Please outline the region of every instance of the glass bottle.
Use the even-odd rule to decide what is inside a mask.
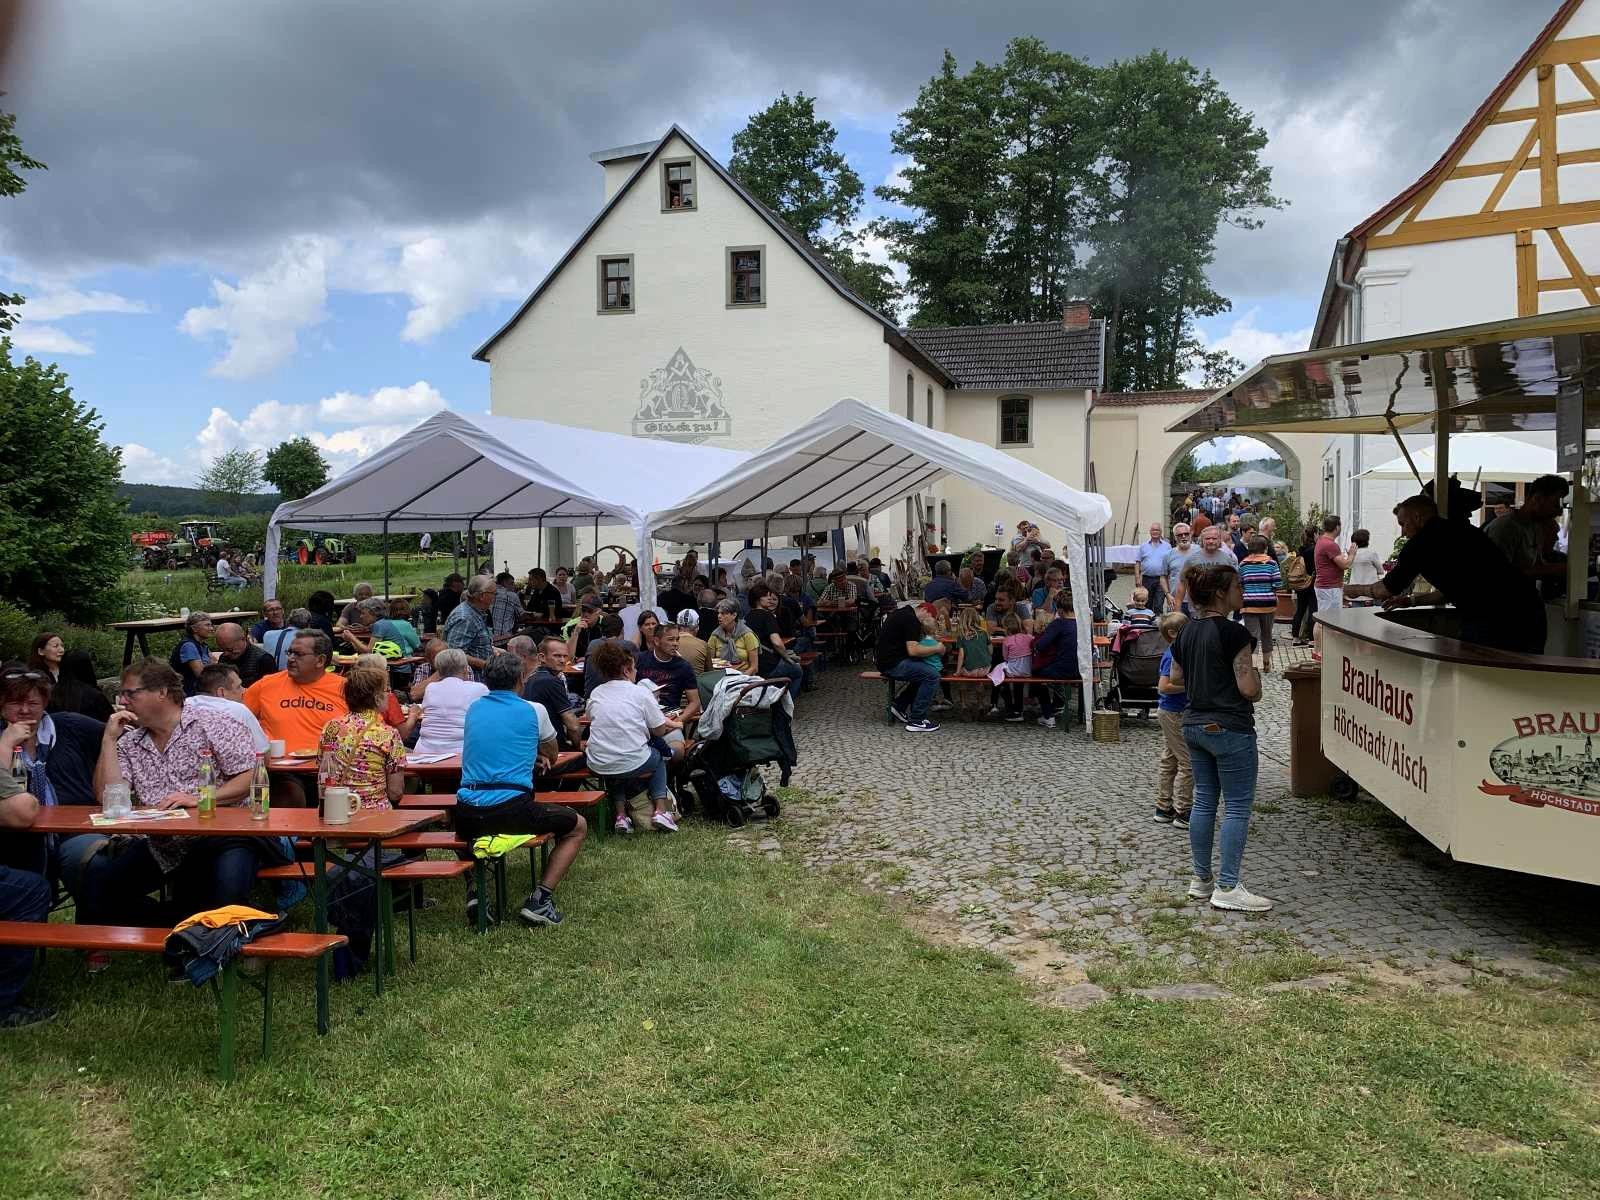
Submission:
[[[202,750],[199,763],[197,794],[198,798],[197,815],[200,819],[210,819],[215,816],[216,806],[217,775],[215,762],[211,750],[207,748]]]

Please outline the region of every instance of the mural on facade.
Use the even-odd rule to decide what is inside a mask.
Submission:
[[[664,367],[653,370],[640,381],[640,404],[633,420],[633,434],[689,443],[700,443],[712,437],[725,437],[731,434],[731,417],[723,401],[722,381],[709,370],[698,368],[680,345]]]

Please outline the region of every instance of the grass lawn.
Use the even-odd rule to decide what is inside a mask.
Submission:
[[[41,992],[67,1009],[51,1026],[3,1036],[0,1195],[23,1197],[143,1196],[978,1197],[1592,1197],[1600,1185],[1598,980],[1579,974],[1544,989],[1492,980],[1459,996],[1387,991],[1267,995],[1247,970],[1232,978],[1237,999],[1179,1006],[1123,996],[1081,1013],[1039,1006],[1004,962],[979,952],[932,945],[909,932],[886,903],[843,880],[732,847],[724,830],[690,826],[681,836],[592,843],[560,895],[570,922],[558,930],[497,929],[481,940],[463,928],[459,887],[436,888],[441,905],[422,914],[422,958],[380,1002],[365,981],[335,989],[331,1035],[315,1038],[309,970],[282,970],[274,1060],[260,1064],[244,1026],[239,1080],[225,1089],[211,1078],[216,1023],[209,997],[164,982],[155,963],[125,959],[92,981],[70,954],[49,955]],[[1120,1103],[1064,1063],[1130,1089],[1139,1103]]]

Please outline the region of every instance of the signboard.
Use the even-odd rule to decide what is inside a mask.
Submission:
[[[1355,639],[1330,625],[1324,629],[1321,736],[1324,753],[1337,766],[1430,841],[1459,861],[1600,884],[1600,818],[1600,784],[1600,679],[1591,674],[1514,670],[1440,661]]]

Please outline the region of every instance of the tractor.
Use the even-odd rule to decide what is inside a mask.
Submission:
[[[136,550],[140,564],[147,570],[163,570],[169,563],[168,548],[174,536],[167,530],[135,531],[131,536],[131,541]]]
[[[304,565],[324,565],[332,563],[344,563],[353,564],[356,560],[355,550],[345,539],[325,537],[321,534],[314,534],[309,538],[303,536],[286,548],[285,555],[289,560]]]

